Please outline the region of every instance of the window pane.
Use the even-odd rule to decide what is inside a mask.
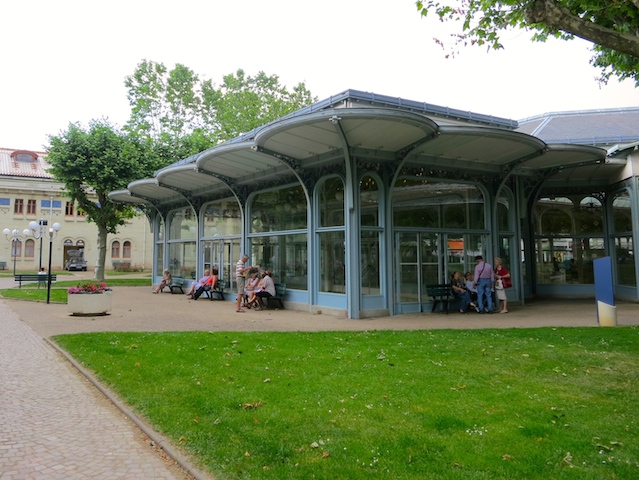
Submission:
[[[25,241],[25,257],[34,257],[35,253],[35,241],[30,239]]]
[[[177,242],[169,244],[170,269],[172,274],[178,276],[194,280],[196,276],[196,253],[195,242]]]
[[[320,227],[344,226],[344,184],[340,178],[329,178],[320,185],[319,193]]]
[[[191,208],[185,208],[180,210],[169,213],[169,223],[170,233],[169,240],[190,239],[195,239],[197,234],[197,224]]]
[[[393,196],[393,212],[395,226],[434,228],[479,229],[485,228],[484,200],[481,191],[475,186],[463,184],[436,182],[408,179],[401,179],[397,181]]]
[[[119,258],[120,254],[120,245],[118,241],[114,241],[113,243],[112,241],[111,256],[113,258]]]
[[[362,231],[361,256],[361,286],[363,295],[380,295],[380,279],[379,275],[380,269],[379,253],[380,247],[379,232]]]
[[[615,238],[615,244],[617,267],[617,278],[618,284],[623,285],[636,286],[636,276],[633,243],[633,237],[630,236],[624,237]]]
[[[231,235],[239,235],[242,231],[242,217],[240,207],[235,199],[223,199],[207,205],[204,215],[204,224],[203,237],[209,237]]]
[[[379,226],[379,189],[376,180],[369,176],[365,176],[360,182],[361,221],[361,226]]]
[[[497,224],[500,232],[512,231],[511,230],[509,218],[509,202],[507,196],[501,195],[498,200],[497,205]]]
[[[125,241],[123,244],[123,258],[130,258],[131,256],[131,244],[129,241]]]
[[[155,270],[156,275],[162,275],[165,267],[164,262],[164,245],[161,243],[157,243],[156,246]]]
[[[593,197],[584,197],[581,201],[578,209],[575,210],[575,219],[574,217],[576,233],[581,234],[602,234],[604,231],[603,210],[601,202],[597,199]]]
[[[632,215],[630,203],[630,196],[628,192],[624,191],[615,196],[613,202],[613,214],[614,232],[632,232]]]
[[[295,186],[293,187],[260,193],[254,197],[250,207],[250,232],[255,233],[281,231],[306,229],[307,225],[307,209],[306,198],[302,186]]]
[[[293,235],[281,235],[255,238],[251,239],[251,263],[261,268],[270,270],[275,283],[286,283],[288,288],[308,290],[307,273],[307,234],[295,234]]]
[[[320,247],[320,291],[324,292],[339,293],[345,293],[345,248],[344,231],[337,232],[324,232],[318,234]]]

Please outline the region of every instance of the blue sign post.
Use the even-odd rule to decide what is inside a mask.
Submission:
[[[594,261],[595,292],[596,296],[598,323],[602,326],[617,326],[616,308],[614,301],[614,294],[611,257],[604,257]]]

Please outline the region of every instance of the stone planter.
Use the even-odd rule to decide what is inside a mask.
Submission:
[[[85,316],[90,316],[105,315],[112,310],[112,296],[111,291],[107,293],[97,294],[68,294],[68,311],[70,315]]]

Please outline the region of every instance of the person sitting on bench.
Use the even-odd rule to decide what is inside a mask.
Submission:
[[[271,273],[269,270],[265,270],[262,274],[262,279],[258,285],[258,288],[255,289],[249,297],[247,304],[247,306],[250,306],[257,302],[259,306],[255,308],[262,308],[265,306],[262,299],[275,296],[276,292],[274,283],[271,277]]]
[[[211,270],[207,269],[204,272],[204,276],[199,280],[196,282],[192,283],[186,295],[190,298],[193,298],[195,291],[201,287],[209,280],[210,276],[210,271]]]
[[[191,298],[196,301],[208,288],[209,291],[217,287],[218,283],[218,271],[216,268],[212,268],[212,274],[208,278],[194,293]]]

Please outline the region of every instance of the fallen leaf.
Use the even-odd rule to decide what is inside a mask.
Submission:
[[[322,455],[322,458],[328,458],[330,456],[329,452],[325,451],[324,451]]]

